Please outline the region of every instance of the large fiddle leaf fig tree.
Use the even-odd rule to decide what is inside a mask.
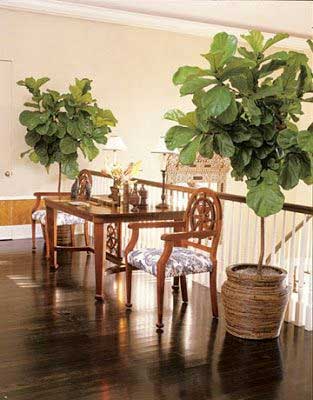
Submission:
[[[297,123],[303,113],[302,106],[304,102],[313,102],[313,90],[312,73],[307,55],[303,53],[291,51],[266,52],[270,47],[289,36],[282,32],[265,41],[261,32],[253,30],[241,37],[247,46],[238,46],[238,38],[224,32],[216,34],[208,53],[202,55],[208,62],[207,67],[189,66],[181,66],[173,76],[173,84],[180,86],[180,96],[191,95],[194,109],[186,114],[176,109],[166,112],[165,118],[178,123],[169,129],[166,135],[166,145],[171,150],[178,149],[180,153],[180,162],[184,164],[193,164],[198,153],[209,159],[216,153],[230,159],[232,168],[231,176],[237,180],[245,180],[248,189],[247,203],[262,220],[264,244],[264,217],[277,213],[282,209],[284,201],[283,189],[288,190],[294,188],[301,179],[308,184],[313,183],[313,123],[305,130],[298,130]],[[308,43],[313,51],[313,44],[309,39]],[[264,260],[261,253],[259,264]]]
[[[106,144],[108,134],[117,122],[111,111],[100,108],[91,93],[91,79],[76,79],[74,84],[69,86],[69,92],[64,94],[48,89],[42,92],[41,87],[50,79],[45,77],[38,79],[30,77],[16,83],[21,86],[25,86],[32,95],[31,101],[23,104],[30,109],[22,111],[19,117],[20,123],[28,129],[24,140],[30,148],[20,156],[28,155],[29,159],[35,163],[39,163],[49,169],[51,164],[58,163],[60,172],[58,187],[60,191],[61,173],[71,179],[75,178],[79,172],[78,155],[78,148],[90,162],[100,153],[97,144]]]

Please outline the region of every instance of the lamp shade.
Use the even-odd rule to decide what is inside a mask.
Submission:
[[[167,149],[165,141],[165,137],[163,136],[161,136],[159,142],[155,148],[151,152],[151,153],[164,154],[177,154],[177,150],[172,151],[172,150]]]
[[[112,136],[109,137],[107,143],[105,144],[103,148],[104,150],[117,151],[125,151],[127,148],[124,142],[121,137],[112,135]]]

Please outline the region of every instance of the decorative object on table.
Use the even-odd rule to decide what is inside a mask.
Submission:
[[[111,196],[114,205],[116,206],[120,206],[120,189],[116,186],[111,186],[111,193],[110,198]]]
[[[174,85],[181,85],[180,91],[181,95],[192,94],[195,110],[186,114],[178,110],[172,110],[166,113],[164,117],[179,123],[166,133],[166,143],[169,150],[179,149],[180,153],[179,159],[182,164],[190,165],[194,163],[198,153],[211,160],[215,152],[222,157],[230,158],[232,169],[232,176],[237,180],[246,179],[248,191],[246,200],[248,205],[261,219],[261,228],[260,255],[258,265],[248,264],[229,266],[227,272],[228,279],[222,287],[222,299],[225,311],[226,328],[229,333],[242,338],[257,339],[275,338],[279,336],[288,299],[288,290],[286,286],[286,271],[276,267],[263,265],[265,237],[264,218],[280,211],[284,203],[284,195],[281,189],[288,190],[294,188],[301,179],[308,184],[313,183],[313,124],[306,130],[299,131],[295,123],[303,113],[302,102],[312,102],[307,96],[313,91],[312,73],[307,55],[293,51],[281,51],[277,53],[265,55],[265,51],[276,43],[289,36],[280,32],[265,42],[261,32],[253,30],[241,37],[249,44],[250,48],[238,47],[239,56],[235,56],[237,48],[237,38],[224,32],[215,35],[210,50],[204,57],[210,64],[210,69],[204,69],[193,66],[184,66],[179,68],[173,77]],[[308,39],[309,46],[313,49],[313,42]]]
[[[166,192],[165,188],[166,178],[166,159],[167,155],[172,154],[177,152],[174,150],[169,150],[166,146],[164,138],[164,136],[162,136],[159,141],[158,145],[156,147],[151,153],[158,154],[162,154],[161,168],[162,182],[162,186],[161,203],[156,206],[156,208],[161,209],[166,209],[170,206],[166,203]]]
[[[116,195],[116,188],[118,188],[120,192],[122,188],[124,183],[129,181],[137,175],[141,169],[142,161],[137,161],[139,162],[133,163],[131,162],[126,169],[123,169],[121,165],[117,164],[114,164],[102,170],[102,173],[110,175],[113,179],[113,186],[110,187],[111,191],[110,197],[112,198],[113,194],[113,190]]]
[[[144,209],[147,208],[147,204],[148,192],[145,188],[144,184],[142,184],[140,189],[139,190],[140,202],[139,207],[140,209]]]
[[[129,183],[130,182],[126,181],[123,184],[123,190],[122,201],[124,206],[127,207],[129,204],[129,196],[130,192]]]
[[[218,317],[216,278],[217,274],[217,262],[216,258],[222,223],[222,211],[220,201],[216,193],[206,187],[194,191],[189,200],[183,221],[168,222],[162,221],[147,223],[132,223],[128,225],[132,232],[131,238],[125,250],[126,270],[126,293],[127,297],[126,306],[131,307],[132,266],[157,277],[157,295],[158,313],[157,328],[161,330],[163,326],[163,303],[165,278],[174,277],[180,280],[183,302],[188,302],[188,297],[186,281],[186,275],[195,273],[210,272],[210,284],[212,313],[214,317]],[[162,235],[163,247],[159,249],[155,248],[133,249],[136,245],[140,228],[174,228],[176,233],[167,233]],[[210,246],[206,243],[210,239]],[[203,251],[209,253],[204,255]],[[205,242],[201,243],[202,238]]]
[[[103,150],[108,151],[112,151],[113,153],[113,165],[114,167],[117,163],[117,152],[119,151],[123,151],[127,150],[127,148],[123,140],[120,136],[114,135],[109,136],[109,137],[107,142],[103,148]]]
[[[130,210],[133,212],[138,212],[139,210],[140,198],[137,187],[137,183],[134,183],[134,186],[130,194],[129,199],[129,203],[134,207]]]
[[[74,181],[74,182],[71,188],[71,198],[72,200],[76,200],[78,196],[79,186],[79,182],[77,178]]]

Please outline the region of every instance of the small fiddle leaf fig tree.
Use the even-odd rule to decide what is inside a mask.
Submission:
[[[23,158],[27,153],[29,158],[33,163],[40,163],[48,169],[51,164],[59,163],[59,174],[58,191],[60,191],[61,179],[61,173],[71,179],[75,178],[79,173],[78,156],[78,149],[80,149],[84,157],[91,161],[100,153],[97,144],[106,144],[108,134],[117,122],[111,111],[98,107],[96,100],[92,98],[91,89],[91,79],[75,79],[75,84],[69,86],[69,92],[64,94],[48,89],[42,92],[41,87],[50,79],[45,77],[38,79],[30,77],[16,83],[21,86],[25,86],[32,95],[32,101],[23,104],[31,110],[23,110],[19,117],[20,123],[27,128],[25,140],[30,149],[21,154]]]
[[[245,180],[248,189],[247,204],[261,219],[261,252],[259,262],[259,272],[262,266],[264,253],[264,217],[277,213],[282,209],[284,201],[282,189],[287,190],[294,188],[301,179],[308,184],[313,183],[313,123],[305,130],[299,131],[296,124],[303,113],[301,105],[305,102],[313,102],[313,92],[312,71],[306,54],[293,51],[282,51],[266,54],[269,48],[287,37],[287,34],[280,33],[265,41],[261,32],[253,30],[246,35],[242,35],[242,39],[247,43],[248,47],[238,47],[237,38],[224,32],[215,35],[209,52],[202,55],[208,62],[207,69],[196,66],[181,66],[173,76],[173,84],[180,86],[180,96],[191,95],[194,108],[191,112],[185,113],[177,109],[168,111],[164,117],[177,123],[168,130],[165,141],[169,150],[180,150],[180,163],[191,164],[195,161],[197,153],[209,159],[216,153],[221,156],[230,158],[232,169],[231,176],[237,180]],[[312,43],[309,39],[308,44],[313,49]]]

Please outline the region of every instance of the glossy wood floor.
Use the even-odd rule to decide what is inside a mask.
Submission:
[[[59,400],[83,399],[94,400],[136,399],[149,400],[185,399],[198,400],[206,399],[233,400],[311,400],[312,344],[312,335],[302,329],[285,324],[279,340],[258,342],[240,340],[226,334],[222,318],[217,324],[211,317],[208,289],[189,281],[190,302],[186,308],[182,306],[180,295],[172,295],[169,281],[166,288],[165,312],[165,331],[161,336],[155,333],[156,310],[155,281],[148,275],[136,272],[134,280],[133,311],[127,312],[124,307],[124,273],[107,276],[105,285],[106,303],[94,305],[94,272],[92,255],[86,263],[86,254],[63,254],[61,259],[62,268],[56,272],[50,272],[43,258],[41,241],[37,254],[32,256],[30,240],[17,240],[13,242],[0,242],[0,399]]]

